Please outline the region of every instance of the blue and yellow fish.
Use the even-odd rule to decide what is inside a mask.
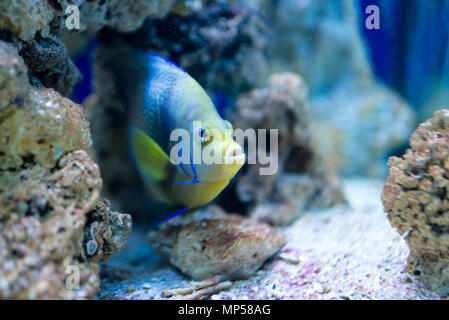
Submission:
[[[137,167],[153,196],[153,200],[187,208],[195,208],[210,202],[227,186],[231,178],[239,171],[245,160],[245,156],[240,145],[231,137],[232,125],[220,117],[210,98],[202,87],[185,71],[170,61],[157,55],[144,52],[134,51],[117,56],[114,74],[120,96],[124,97],[124,101],[128,110],[130,124],[128,129],[130,153]],[[170,155],[179,142],[170,140],[171,133],[177,129],[182,129],[189,133],[190,150],[177,150],[177,155],[181,157],[184,151],[192,155],[195,147],[208,147],[213,154],[222,156],[220,163],[195,163],[191,160],[177,163]]]

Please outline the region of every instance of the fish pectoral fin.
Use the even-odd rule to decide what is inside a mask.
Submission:
[[[131,149],[132,147],[132,152],[138,167],[141,171],[152,179],[157,181],[166,180],[168,176],[168,167],[172,165],[168,156],[155,141],[141,130],[133,126],[130,126],[129,130]]]

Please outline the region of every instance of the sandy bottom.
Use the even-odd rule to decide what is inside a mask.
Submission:
[[[212,295],[210,299],[440,299],[437,295],[423,288],[409,276],[403,272],[409,251],[404,241],[390,225],[383,212],[380,197],[383,181],[359,179],[345,180],[345,192],[350,203],[349,207],[307,212],[291,226],[281,229],[287,240],[287,244],[279,255],[266,263],[254,276],[247,280],[235,281],[230,289]],[[103,282],[99,299],[163,299],[162,294],[163,290],[187,286],[194,283],[161,260],[146,243],[144,230],[134,230],[127,247],[102,266]]]

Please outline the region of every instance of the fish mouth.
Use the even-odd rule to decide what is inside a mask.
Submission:
[[[223,164],[228,165],[240,165],[240,166],[244,164],[246,157],[240,145],[234,142],[231,142],[227,147],[225,151],[225,153],[223,157]]]
[[[240,145],[234,142],[229,144],[226,150],[225,154],[223,158],[223,164],[224,164],[223,168],[224,174],[230,180],[239,170],[243,165],[246,159],[246,157]]]
[[[224,157],[223,162],[223,164],[228,165],[235,165],[242,166],[244,163],[246,159],[246,158],[245,154],[241,154],[239,155],[238,155],[230,157]]]

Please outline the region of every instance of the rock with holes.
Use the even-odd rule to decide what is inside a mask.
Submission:
[[[434,117],[420,124],[410,138],[410,147],[402,157],[390,157],[389,162],[390,167],[388,179],[382,194],[382,201],[390,223],[405,239],[410,249],[407,271],[413,274],[416,278],[441,295],[449,295],[449,160],[449,110],[442,110],[435,112]]]
[[[277,130],[278,137],[268,144],[271,152],[275,155],[270,162],[271,170],[267,170],[268,164],[262,164],[255,160],[255,154],[248,154],[248,163],[253,160],[256,164],[248,165],[245,173],[238,174],[236,190],[240,201],[249,203],[252,217],[256,219],[278,225],[285,225],[296,219],[303,210],[309,207],[327,207],[345,203],[340,179],[334,171],[329,168],[327,158],[316,149],[316,142],[317,136],[313,130],[313,124],[308,116],[307,101],[307,86],[299,75],[292,73],[281,73],[270,76],[268,87],[253,90],[240,96],[236,104],[236,112],[230,112],[229,116],[235,127],[243,130],[252,129],[258,130],[263,129],[267,130],[267,141],[271,141],[270,130]],[[267,172],[263,174],[263,166]]]
[[[27,161],[48,168],[54,167],[61,156],[71,150],[80,149],[88,149],[91,144],[90,133],[88,124],[84,117],[82,107],[65,98],[52,89],[38,89],[30,86],[26,67],[23,60],[12,46],[0,41],[0,84],[4,84],[0,88],[0,169],[18,169]]]
[[[92,262],[98,262],[106,260],[112,255],[120,251],[124,246],[126,244],[132,228],[132,221],[130,215],[117,212],[111,210],[109,202],[102,198],[93,209],[87,215],[87,220],[83,240],[83,252],[86,259]]]
[[[219,207],[211,206],[205,209],[173,219],[161,225],[158,230],[150,231],[149,236],[150,242],[154,249],[161,254],[185,274],[196,280],[204,280],[218,275],[223,279],[246,279],[255,273],[262,265],[268,259],[284,246],[285,240],[282,234],[268,225],[240,216],[232,214],[225,214]]]
[[[32,84],[38,87],[43,87],[52,88],[64,95],[69,95],[74,85],[82,80],[82,75],[71,60],[65,44],[55,35],[50,35],[44,38],[38,34],[35,38],[21,45],[20,53],[24,60],[28,68]]]
[[[146,18],[160,18],[166,15],[174,6],[175,0],[110,0],[106,1],[66,0],[40,0],[1,0],[0,5],[0,39],[10,43],[19,50],[29,69],[30,80],[33,86],[51,88],[66,96],[70,94],[75,84],[82,80],[82,76],[71,59],[65,45],[59,38],[64,36],[67,43],[78,42],[83,37],[77,37],[82,31],[84,35],[91,35],[106,26],[122,32],[130,32],[140,27]],[[176,5],[177,12],[187,12],[201,8],[201,2],[199,7],[194,5]],[[80,41],[86,44],[88,36],[86,36]]]
[[[131,219],[129,215],[113,212],[100,197],[101,180],[98,167],[83,150],[76,150],[62,157],[55,167],[50,169],[27,163],[19,170],[0,170],[0,299],[61,299],[92,298],[99,288],[98,266],[95,262],[104,260],[114,253],[119,251],[126,243],[131,227]],[[95,250],[91,250],[85,239],[95,242]]]
[[[22,60],[14,49],[0,43],[0,80],[6,79],[6,86],[0,86],[0,97],[4,98],[0,112],[0,299],[59,299],[92,298],[99,287],[98,267],[96,262],[106,259],[125,245],[131,226],[130,216],[110,211],[107,203],[100,196],[101,180],[98,165],[88,157],[87,151],[91,144],[89,128],[81,107],[53,90],[30,88]],[[86,238],[91,245],[85,245]],[[95,238],[95,251],[92,247]]]
[[[92,33],[97,31],[104,27],[108,27],[113,28],[121,32],[130,32],[140,27],[146,18],[159,18],[165,16],[173,7],[175,0],[112,0],[104,1],[68,0],[51,1],[53,11],[55,16],[51,24],[52,28],[63,34],[69,32],[66,26],[66,19],[68,15],[65,12],[67,7],[71,5],[76,5],[79,9],[80,18],[79,30],[70,30],[73,31],[86,31]],[[187,8],[181,10],[186,12]]]
[[[25,0],[3,0],[0,4],[0,29],[6,31],[14,37],[24,41],[31,41],[37,34],[46,37],[51,33],[63,33],[87,31],[93,33],[106,26],[117,29],[122,32],[129,32],[134,30],[142,24],[145,18],[159,18],[167,14],[172,8],[175,2],[174,0],[110,0],[106,1],[66,0],[43,1]],[[67,28],[67,19],[69,15],[75,13],[74,8],[77,8],[80,18],[78,28]],[[177,5],[177,11],[183,12],[190,11],[188,7]]]
[[[98,198],[101,185],[98,166],[90,160],[84,151],[79,150],[68,154],[60,160],[56,171],[28,163],[17,171],[0,171],[0,249],[0,299],[68,299],[92,297],[99,287],[98,266],[87,263],[81,260],[83,232],[86,220],[86,213],[93,209]],[[66,285],[68,274],[79,275],[79,286],[76,291],[74,279]]]
[[[78,149],[89,149],[91,142],[88,124],[83,115],[82,106],[73,103],[68,99],[63,97],[52,89],[40,89],[32,88],[22,102],[14,102],[2,110],[0,116],[0,159],[0,169],[11,169],[20,168],[27,161],[48,168],[54,167],[61,156],[71,150]]]
[[[48,1],[12,0],[4,0],[0,2],[0,29],[8,32],[23,40],[27,41],[33,39],[36,33],[39,33],[46,36],[50,33],[50,23],[54,17],[54,13],[51,6]]]
[[[20,103],[28,93],[29,87],[27,76],[27,71],[23,59],[17,54],[17,50],[13,47],[5,43],[0,41],[0,110],[8,106],[12,102]]]

